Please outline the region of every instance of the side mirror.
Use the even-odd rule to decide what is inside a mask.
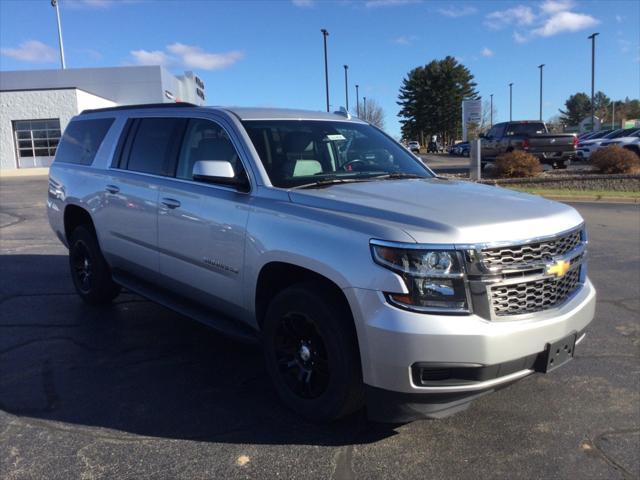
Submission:
[[[233,167],[231,163],[227,161],[207,160],[205,161],[197,161],[194,165],[192,172],[193,179],[200,182],[219,184],[234,187],[242,191],[249,191],[249,180],[244,176],[237,178]]]

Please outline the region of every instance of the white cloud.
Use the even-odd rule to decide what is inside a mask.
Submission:
[[[291,0],[292,4],[297,7],[301,7],[306,8],[314,6],[315,2],[314,0]]]
[[[21,61],[37,63],[52,63],[58,61],[58,55],[57,50],[37,40],[32,40],[21,43],[18,48],[0,48],[0,55],[7,56]]]
[[[518,43],[524,43],[528,40],[526,36],[516,31],[514,31],[513,36],[514,40]]]
[[[546,0],[541,4],[540,8],[543,13],[550,14],[571,10],[576,4],[571,0]]]
[[[533,30],[532,34],[543,37],[547,37],[566,32],[573,32],[594,26],[599,23],[596,19],[589,15],[585,14],[566,11],[561,11],[546,19],[542,26]]]
[[[497,30],[513,24],[520,26],[525,25],[529,25],[534,22],[536,17],[532,9],[529,6],[519,5],[508,9],[499,11],[495,11],[487,15],[485,19],[485,25],[492,29]]]
[[[142,49],[138,50],[134,50],[130,52],[133,57],[136,64],[141,65],[161,65],[165,66],[171,63],[169,56],[165,52],[156,50],[157,51],[149,51]]]
[[[622,23],[624,21],[624,17],[618,14],[616,15],[615,16],[616,22],[618,23]]]
[[[74,8],[84,8],[105,9],[117,5],[136,3],[141,0],[64,0],[64,6]]]
[[[403,36],[405,35],[401,36],[400,36],[393,39],[392,42],[398,45],[402,45],[407,46],[412,44],[417,38],[417,37],[413,35],[409,36]]]
[[[183,65],[190,68],[197,68],[205,70],[217,70],[227,68],[243,58],[244,54],[239,51],[234,51],[223,53],[210,53],[203,51],[200,47],[187,45],[179,43],[175,43],[167,46],[167,50],[177,56]]]
[[[492,12],[485,17],[485,24],[489,29],[498,30],[510,26],[520,27],[513,34],[514,42],[519,43],[524,43],[536,37],[550,37],[561,33],[578,31],[594,26],[600,22],[591,15],[572,11],[576,5],[574,0],[546,0],[538,6],[537,12],[527,5],[520,5],[504,10]]]
[[[365,3],[365,7],[370,8],[385,7],[402,6],[410,4],[418,3],[420,0],[366,0]]]
[[[161,65],[170,67],[175,66],[205,70],[218,70],[226,68],[232,65],[243,58],[244,54],[239,51],[233,51],[222,53],[213,53],[207,52],[199,47],[184,44],[177,42],[167,46],[165,51],[157,50],[150,51],[142,49],[138,50],[134,50],[130,52],[136,64],[143,65]]]
[[[490,57],[494,56],[494,52],[490,49],[488,47],[484,47],[480,52],[482,56],[486,57]]]
[[[465,16],[473,15],[477,12],[477,8],[470,6],[465,6],[458,8],[450,7],[438,9],[438,11],[441,15],[446,16],[452,18],[457,18]]]

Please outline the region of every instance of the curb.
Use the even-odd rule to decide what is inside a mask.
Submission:
[[[600,203],[623,204],[640,204],[640,198],[609,197],[596,195],[592,196],[587,195],[583,196],[564,196],[542,195],[538,195],[544,198],[561,202],[592,203]]]
[[[0,178],[30,177],[31,176],[47,176],[49,173],[49,167],[43,167],[41,168],[29,168],[6,170],[0,170]]]

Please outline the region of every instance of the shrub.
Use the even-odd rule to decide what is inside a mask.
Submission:
[[[640,173],[640,158],[634,152],[616,145],[612,145],[604,148],[599,149],[591,155],[591,162],[600,172],[609,174],[622,173]]]
[[[543,167],[536,157],[524,151],[513,151],[501,155],[496,159],[495,166],[495,175],[499,178],[510,178],[533,177],[537,176],[543,171]]]

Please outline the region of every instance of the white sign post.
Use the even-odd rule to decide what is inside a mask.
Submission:
[[[476,129],[480,126],[482,117],[482,107],[481,100],[463,100],[462,105],[462,131],[463,141],[468,141],[468,137],[469,127],[475,125]]]
[[[475,139],[470,142],[470,179],[475,180],[481,180],[481,139]]]

